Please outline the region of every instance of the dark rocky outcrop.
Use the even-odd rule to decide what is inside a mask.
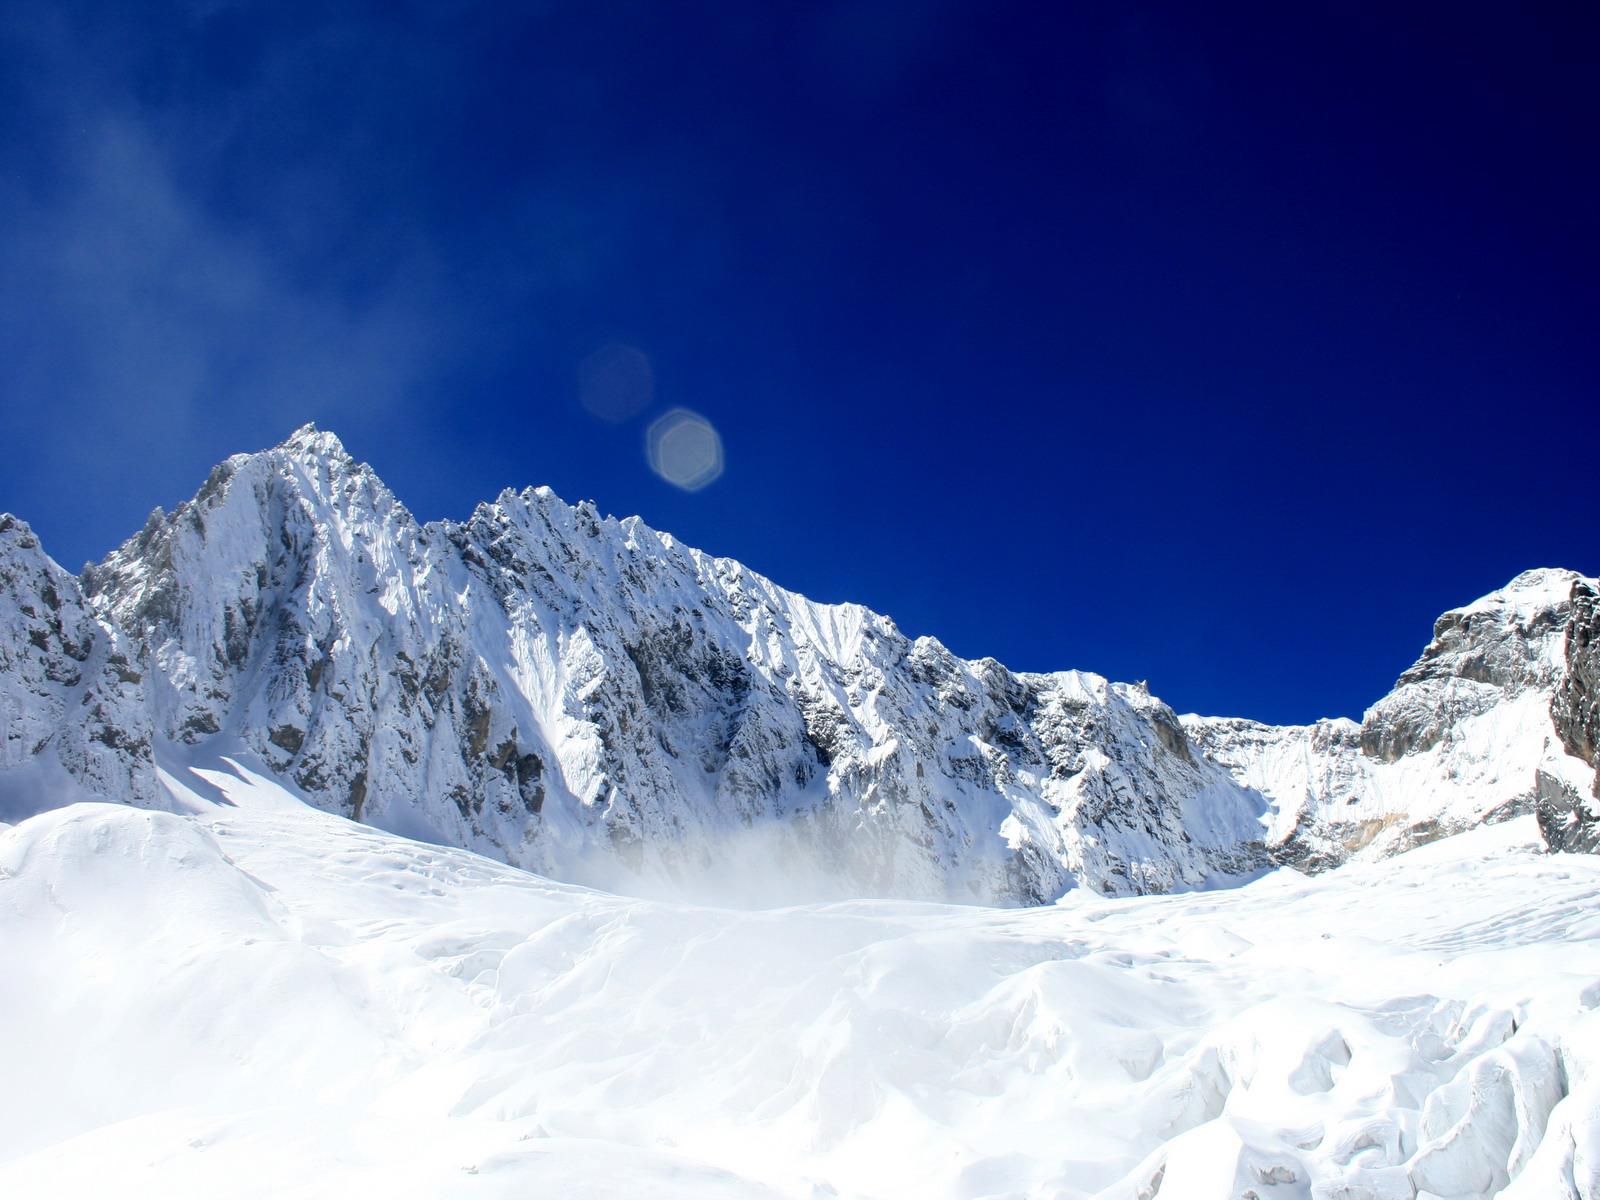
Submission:
[[[1600,851],[1600,592],[1590,581],[1579,580],[1574,583],[1565,643],[1565,672],[1551,704],[1554,726],[1566,751],[1597,770],[1586,795],[1571,782],[1541,775],[1538,792],[1538,814],[1541,828],[1552,849],[1591,852]]]

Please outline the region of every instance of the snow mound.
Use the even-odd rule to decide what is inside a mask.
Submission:
[[[1600,859],[1541,853],[1530,817],[1310,879],[1283,870],[1228,892],[1112,900],[1078,892],[1054,907],[1014,910],[863,900],[745,912],[632,899],[544,880],[460,850],[414,842],[299,805],[261,777],[226,763],[194,785],[221,799],[183,815],[83,803],[0,829],[0,1063],[0,1195],[512,1197],[1224,1197],[1600,1197]]]

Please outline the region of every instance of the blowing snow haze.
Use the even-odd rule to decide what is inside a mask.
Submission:
[[[18,0],[0,10],[0,592],[0,1197],[796,1200],[1600,1200],[1600,586],[1593,461],[1600,279],[1593,85],[1600,10],[974,3],[216,3],[152,6]]]

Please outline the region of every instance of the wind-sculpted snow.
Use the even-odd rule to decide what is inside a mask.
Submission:
[[[460,850],[417,843],[312,810],[235,762],[164,774],[177,814],[77,804],[0,831],[0,926],[8,963],[0,984],[0,1196],[388,1197],[1039,1198],[1581,1198],[1600,1198],[1600,858],[1544,853],[1531,817],[1495,825],[1400,856],[1308,878],[1284,869],[1232,891],[1109,900],[1080,889],[1059,905],[1012,911],[866,900],[744,912],[632,899],[545,881]]]
[[[239,752],[322,809],[394,831],[467,848],[555,877],[631,891],[728,898],[875,895],[1006,903],[1045,903],[1077,884],[1108,894],[1168,892],[1239,880],[1280,861],[1318,869],[1537,809],[1554,844],[1595,846],[1593,609],[1573,600],[1595,584],[1569,571],[1538,571],[1439,621],[1433,644],[1360,724],[1335,719],[1299,729],[1176,715],[1146,689],[1083,672],[1016,674],[990,659],[967,661],[855,604],[821,605],[629,518],[618,521],[539,489],[503,493],[463,522],[421,523],[331,435],[306,426],[278,448],[223,462],[194,496],[74,581],[12,517],[0,537],[0,628],[6,731],[0,798],[14,815],[79,795],[163,807],[155,764]]]

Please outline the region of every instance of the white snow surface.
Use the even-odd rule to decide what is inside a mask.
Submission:
[[[1542,853],[1531,817],[1485,827],[1383,861],[1357,862],[1311,878],[1283,869],[1228,891],[1109,899],[1078,888],[1056,905],[1018,910],[864,899],[747,911],[629,898],[544,879],[463,850],[408,840],[307,806],[243,758],[162,770],[169,812],[82,802],[0,827],[0,1196],[762,1197],[1321,1198],[1503,1197],[1542,1200],[1600,1196],[1600,858]]]

